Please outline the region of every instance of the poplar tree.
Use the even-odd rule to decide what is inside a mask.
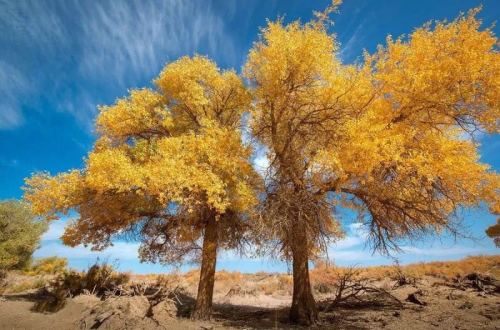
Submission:
[[[313,256],[325,250],[329,241],[342,235],[335,207],[347,207],[358,213],[368,232],[373,248],[385,252],[397,249],[400,239],[417,237],[423,234],[455,229],[456,212],[461,208],[477,207],[482,202],[492,205],[498,200],[499,176],[479,160],[478,145],[472,137],[476,131],[495,133],[499,132],[500,104],[500,56],[497,50],[497,39],[491,29],[480,29],[481,22],[476,17],[478,10],[473,10],[451,22],[434,22],[417,29],[407,37],[395,39],[391,38],[373,54],[366,53],[360,64],[346,65],[339,58],[339,47],[334,35],[328,32],[328,16],[335,8],[335,3],[327,12],[318,14],[316,19],[305,24],[297,21],[285,25],[282,20],[271,22],[261,31],[260,39],[251,50],[245,68],[245,75],[253,86],[254,106],[251,112],[251,125],[254,136],[267,148],[270,166],[266,180],[266,198],[260,207],[261,227],[257,230],[262,240],[274,247],[293,264],[293,298],[290,313],[292,323],[316,324],[318,313],[310,286],[308,263]]]
[[[154,82],[156,88],[132,90],[127,97],[117,100],[114,105],[101,107],[96,123],[99,136],[82,169],[51,176],[46,173],[39,173],[26,180],[25,195],[35,213],[56,219],[71,211],[76,211],[79,217],[67,227],[61,240],[69,246],[88,245],[97,250],[103,249],[112,244],[112,239],[127,234],[141,240],[140,253],[141,260],[170,264],[201,257],[201,271],[196,305],[192,317],[198,319],[210,318],[211,313],[217,250],[221,248],[235,248],[244,236],[248,223],[248,214],[257,202],[255,190],[258,186],[259,180],[250,163],[251,147],[242,143],[240,125],[241,115],[249,106],[251,99],[247,89],[234,71],[221,71],[208,58],[197,56],[193,58],[185,57],[167,65]]]

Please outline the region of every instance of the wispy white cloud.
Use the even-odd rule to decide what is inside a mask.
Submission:
[[[51,221],[48,230],[42,235],[41,239],[42,243],[46,241],[48,241],[59,240],[62,235],[63,235],[65,228],[68,223],[68,219],[63,219],[59,220]]]
[[[351,265],[362,266],[384,264],[393,264],[396,258],[403,264],[414,262],[456,259],[471,255],[486,254],[496,254],[495,250],[487,246],[473,245],[457,245],[449,243],[428,241],[425,245],[414,246],[406,245],[401,246],[402,253],[397,254],[392,258],[371,251],[366,245],[366,231],[360,223],[352,223],[347,226],[347,233],[346,237],[331,245],[328,249],[328,256],[336,265]],[[89,248],[78,246],[74,248],[62,245],[60,238],[64,231],[66,224],[75,216],[72,215],[59,221],[51,222],[49,229],[43,236],[41,248],[36,251],[35,257],[41,257],[56,256],[68,258],[70,264],[81,267],[92,264],[97,258],[113,262],[118,261],[122,269],[132,270],[136,272],[147,272],[153,269],[139,263],[138,249],[140,244],[136,242],[115,242],[114,245],[102,251],[93,251]],[[242,270],[249,272],[262,270],[271,271],[286,271],[286,264],[278,260],[264,256],[251,257],[254,250],[250,249],[249,256],[242,256],[234,250],[220,251],[218,258],[219,269]]]
[[[108,103],[110,95],[121,96],[127,89],[147,84],[159,71],[165,63],[180,56],[201,52],[211,55],[224,53],[226,59],[235,56],[234,48],[225,29],[224,22],[209,2],[192,2],[179,0],[151,1],[36,1],[16,1],[0,0],[0,41],[6,50],[0,56],[0,88],[1,98],[0,129],[19,126],[22,122],[21,101],[27,95],[37,98],[52,98],[55,110],[68,112],[87,128],[92,127],[92,120],[96,113],[96,106],[104,97]],[[16,55],[22,50],[22,58]]]
[[[425,248],[409,247],[401,247],[403,253],[394,255],[393,258],[376,253],[358,246],[353,246],[353,247],[334,249],[329,250],[329,257],[333,259],[336,262],[346,265],[380,264],[392,263],[396,260],[399,260],[403,263],[427,261],[438,259],[445,260],[453,259],[457,257],[463,257],[471,255],[488,254],[491,252],[480,248],[466,247],[429,247]]]
[[[56,109],[57,111],[64,112],[71,114],[81,125],[84,128],[89,132],[92,132],[94,129],[93,125],[95,117],[97,113],[97,107],[98,105],[97,100],[92,97],[88,92],[84,90],[80,90],[74,95],[69,95],[64,98],[58,102]]]
[[[44,56],[53,55],[53,52],[59,51],[63,46],[68,44],[71,40],[66,29],[62,18],[57,10],[58,9],[57,2],[49,1],[25,0],[19,1],[0,0],[0,30],[7,32],[2,34],[2,39],[13,41],[18,45],[32,49],[43,50],[40,54]]]
[[[57,2],[37,1],[26,0],[22,1],[16,1],[0,0],[0,42],[3,48],[0,57],[0,129],[9,129],[17,127],[23,123],[26,114],[22,112],[22,107],[30,103],[36,96],[48,91],[49,86],[39,82],[41,71],[40,63],[45,64],[51,58],[64,58],[73,39],[65,26],[59,11]]]
[[[403,263],[437,260],[435,259],[448,260],[471,255],[486,254],[491,254],[495,252],[483,246],[458,246],[454,244],[441,242],[436,242],[431,239],[423,246],[423,242],[418,246],[400,245],[401,253],[395,253],[390,257],[373,251],[366,245],[368,234],[365,227],[360,223],[353,223],[347,226],[347,236],[341,240],[331,245],[328,249],[328,257],[338,263],[345,265],[391,264],[397,259]]]
[[[19,70],[5,62],[0,60],[0,130],[18,127],[23,122],[22,103],[21,99],[25,97],[28,92],[32,89],[32,85],[29,81]]]
[[[355,28],[353,32],[349,38],[345,43],[341,45],[339,55],[342,60],[347,62],[351,60],[353,56],[357,56],[362,55],[355,52],[360,50],[358,48],[360,44],[364,39],[365,35],[365,30],[364,28],[365,24],[365,20]]]
[[[485,252],[484,249],[472,247],[437,247],[421,248],[408,246],[404,246],[401,248],[407,255],[420,256],[432,256],[445,257],[457,255],[466,255],[479,254]]]
[[[0,157],[0,167],[15,167],[19,165],[19,161],[16,159],[1,159]]]
[[[197,51],[202,42],[206,42],[210,51],[214,52],[227,41],[222,20],[214,12],[207,2],[194,2],[175,0],[167,1],[132,1],[94,2],[92,6],[86,6],[80,9],[81,21],[85,23],[82,27],[82,60],[80,64],[80,70],[82,74],[91,79],[111,79],[122,84],[126,83],[126,77],[151,77],[170,57]]]
[[[351,249],[349,250],[345,250],[335,251],[329,254],[332,259],[336,263],[340,262],[344,264],[355,265],[361,264],[367,260],[380,259],[381,257],[377,255],[373,255],[370,251],[358,249]]]
[[[359,236],[346,236],[346,237],[340,240],[332,245],[332,250],[336,251],[338,250],[342,250],[349,249],[354,247],[361,246],[364,242],[364,240]]]

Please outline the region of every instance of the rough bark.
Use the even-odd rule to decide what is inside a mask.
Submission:
[[[307,236],[304,226],[296,226],[299,228],[295,228],[294,238],[292,244],[293,270],[293,298],[289,318],[292,323],[304,325],[312,325],[318,322],[318,313],[315,300],[312,293],[309,275],[308,263],[309,259]]]
[[[191,316],[192,319],[205,320],[210,319],[212,312],[212,304],[215,275],[217,252],[218,238],[216,217],[210,217],[206,225],[203,243],[202,258],[197,298],[195,308]]]

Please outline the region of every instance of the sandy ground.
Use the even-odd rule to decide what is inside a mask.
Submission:
[[[360,300],[348,301],[332,308],[327,293],[317,297],[320,312],[320,324],[314,328],[325,329],[402,329],[408,330],[417,329],[500,329],[500,294],[485,294],[472,289],[460,290],[444,285],[437,278],[425,278],[416,285],[408,285],[387,291],[402,302],[402,305],[392,299],[376,296],[364,297]],[[216,296],[213,320],[209,322],[194,322],[181,315],[162,324],[154,323],[147,317],[125,328],[131,329],[177,329],[181,330],[194,329],[287,329],[296,328],[287,323],[287,308],[291,300],[291,296],[245,295],[228,297],[224,295]],[[55,313],[40,313],[31,311],[38,298],[33,292],[29,293],[6,295],[2,297],[0,303],[0,329],[77,329],[80,320],[90,307],[89,303],[81,299],[70,299],[63,309]],[[420,300],[427,305],[420,305],[405,301],[408,295],[418,291]],[[391,283],[378,282],[374,285],[389,287]]]
[[[13,329],[73,329],[74,327],[73,323],[79,316],[82,310],[78,304],[69,303],[64,309],[57,313],[51,314],[43,314],[30,311],[33,305],[32,301],[27,300],[20,298],[10,299],[10,296],[8,300],[0,302],[0,329],[8,330]]]

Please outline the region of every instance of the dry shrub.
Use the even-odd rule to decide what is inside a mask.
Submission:
[[[335,283],[330,287],[328,287],[329,291],[326,293],[333,293],[332,298],[328,300],[329,304],[326,308],[327,310],[331,310],[340,304],[346,304],[350,306],[365,306],[369,305],[376,306],[391,306],[401,308],[403,303],[383,288],[378,287],[372,284],[372,280],[363,276],[361,270],[354,267],[349,267],[347,268],[342,268],[334,269],[333,273],[335,278],[332,282]]]
[[[54,312],[62,308],[65,304],[66,298],[76,296],[85,293],[95,294],[99,297],[103,297],[107,295],[113,294],[120,290],[122,286],[129,282],[130,275],[126,273],[121,273],[114,270],[113,266],[105,262],[100,264],[97,262],[86,271],[81,272],[73,271],[69,271],[65,272],[52,281],[48,287],[45,287],[45,292],[49,299],[40,302],[35,305],[34,310],[39,311],[49,311]]]
[[[381,280],[385,279],[390,278],[394,276],[395,270],[394,266],[371,266],[373,267],[369,267],[361,268],[359,269],[362,276],[367,277],[373,280]]]
[[[28,276],[24,275],[21,271],[6,271],[4,272],[0,272],[0,294],[18,293],[41,288],[45,286],[48,280],[46,276],[41,275],[33,276]]]
[[[52,257],[40,259],[35,260],[31,266],[25,271],[25,274],[30,275],[52,275],[61,274],[67,271],[68,262],[66,258]]]
[[[261,285],[261,289],[265,295],[269,296],[277,292],[278,288],[279,287],[275,284],[277,283],[269,283],[271,284]]]
[[[222,294],[226,294],[230,290],[236,286],[238,286],[245,282],[245,276],[239,272],[232,272],[221,270],[215,274],[215,292]]]
[[[345,268],[335,267],[327,263],[321,261],[317,261],[314,268],[310,271],[310,275],[311,283],[315,291],[321,293],[329,293],[333,291],[338,282],[339,272],[343,272]]]
[[[103,294],[107,291],[111,291],[122,285],[129,283],[130,275],[126,273],[116,272],[112,266],[106,263],[102,264],[95,264],[89,268],[87,272],[82,273],[83,277],[82,278],[82,291],[86,289],[99,296]]]
[[[400,287],[408,285],[416,285],[418,281],[417,277],[414,276],[410,274],[407,270],[402,268],[399,264],[396,264],[394,272],[390,278],[395,281],[394,288]]]
[[[236,296],[244,297],[245,296],[256,296],[257,294],[257,292],[255,288],[251,289],[246,289],[241,287],[241,285],[235,285],[226,293],[225,297],[229,297],[228,298]]]
[[[279,286],[277,282],[267,282],[265,283],[261,283],[258,288],[258,290],[266,295],[271,295],[278,292],[279,288]]]

